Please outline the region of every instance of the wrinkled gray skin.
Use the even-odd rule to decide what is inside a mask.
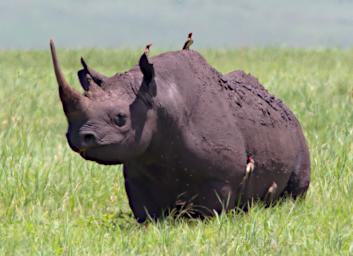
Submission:
[[[102,164],[123,164],[126,190],[131,208],[138,221],[143,221],[149,216],[156,218],[161,217],[167,210],[184,208],[189,208],[191,216],[207,216],[239,206],[244,208],[249,200],[265,200],[265,196],[272,183],[276,182],[277,188],[271,200],[276,200],[286,195],[297,197],[305,194],[308,188],[310,179],[310,162],[308,148],[299,123],[291,111],[280,101],[267,92],[255,78],[240,71],[236,71],[223,75],[213,68],[195,51],[178,51],[165,53],[151,59],[152,65],[140,60],[140,67],[136,66],[127,72],[109,77],[105,77],[87,66],[82,59],[83,69],[79,71],[79,78],[85,91],[84,96],[73,90],[64,79],[57,61],[54,46],[51,41],[52,56],[59,87],[60,96],[69,125],[67,133],[67,139],[71,148],[84,158]],[[255,161],[255,170],[244,183],[247,154],[252,154]],[[153,71],[144,66],[149,64]]]

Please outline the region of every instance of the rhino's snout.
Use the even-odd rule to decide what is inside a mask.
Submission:
[[[66,134],[67,140],[71,148],[76,152],[81,152],[86,150],[86,149],[98,146],[99,143],[98,142],[97,136],[94,132],[88,131],[82,131],[78,133],[78,136],[74,136],[69,132]]]

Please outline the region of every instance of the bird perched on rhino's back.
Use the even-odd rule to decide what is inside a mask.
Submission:
[[[290,110],[279,100],[266,91],[256,78],[241,71],[236,71],[223,75],[210,66],[202,56],[195,51],[180,51],[168,52],[146,60],[126,72],[107,77],[92,69],[84,62],[80,80],[85,92],[83,96],[67,83],[60,69],[53,42],[51,42],[51,52],[61,100],[68,122],[67,140],[71,148],[84,158],[102,164],[123,164],[123,168],[126,190],[131,208],[138,221],[143,221],[149,216],[157,218],[172,209],[191,208],[191,216],[208,216],[221,211],[244,206],[252,200],[276,200],[286,195],[290,195],[294,198],[305,194],[308,188],[310,179],[310,162],[308,148],[300,124]],[[242,181],[246,173],[248,151],[257,165],[246,179],[246,188]]]
[[[193,33],[191,31],[188,35],[187,39],[184,44],[182,49],[185,50],[189,50],[191,45],[192,45],[194,41],[193,41],[192,37]]]

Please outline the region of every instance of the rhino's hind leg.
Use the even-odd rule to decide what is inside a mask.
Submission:
[[[283,191],[283,196],[289,196],[295,199],[299,197],[304,197],[309,187],[310,181],[310,169],[302,169],[298,172],[293,172],[291,175],[286,188],[284,192]]]
[[[290,177],[286,188],[282,196],[290,196],[294,199],[298,198],[299,197],[304,197],[309,187],[310,181],[310,161],[309,154],[306,150],[306,152],[302,152],[302,153],[298,158],[298,162],[297,166],[293,172]]]

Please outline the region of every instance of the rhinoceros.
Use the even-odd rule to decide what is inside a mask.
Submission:
[[[308,147],[301,126],[292,112],[280,100],[273,96],[252,76],[241,71],[235,71],[224,75],[212,67],[197,51],[191,50],[170,51],[152,58],[142,55],[138,64],[126,72],[116,74],[110,77],[101,74],[90,67],[81,59],[83,68],[77,74],[84,90],[83,95],[72,88],[65,79],[59,65],[53,41],[50,44],[54,69],[59,87],[59,94],[68,123],[67,140],[72,150],[78,153],[85,159],[106,165],[123,164],[123,172],[129,204],[136,219],[141,223],[148,218],[162,218],[168,211],[188,208],[193,216],[204,217],[232,209],[245,208],[251,201],[262,201],[266,204],[279,201],[283,197],[297,198],[306,195],[310,181],[310,160]],[[251,155],[254,165],[251,173],[247,173],[247,160]]]

